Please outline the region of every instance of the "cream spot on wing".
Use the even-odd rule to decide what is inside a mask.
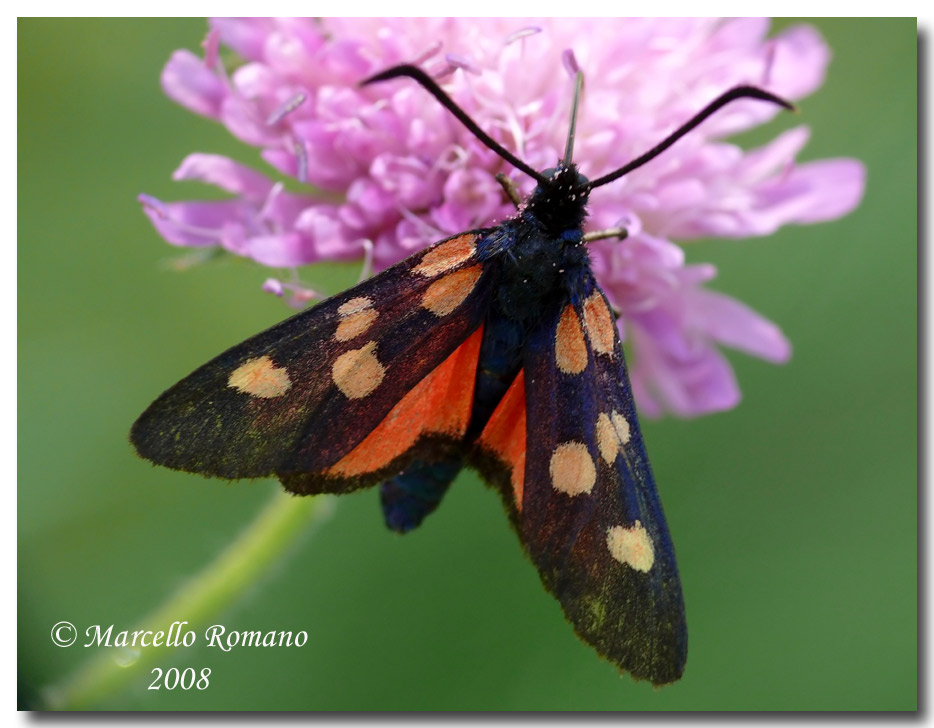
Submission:
[[[607,355],[612,358],[615,352],[615,326],[604,299],[597,290],[592,295],[586,299],[583,306],[584,324],[592,347],[595,353]]]
[[[378,312],[370,307],[351,314],[341,319],[335,332],[334,337],[338,342],[348,341],[366,332],[378,317]]]
[[[557,490],[572,496],[591,492],[596,480],[596,471],[594,463],[586,446],[582,443],[572,441],[562,444],[555,448],[551,458],[549,471],[553,486]]]
[[[432,283],[423,294],[421,305],[435,315],[441,317],[448,315],[456,309],[467,297],[473,290],[482,272],[482,265],[476,265],[450,274]]]
[[[361,348],[348,351],[337,358],[332,367],[332,379],[341,392],[351,399],[358,399],[366,397],[378,387],[385,375],[385,369],[375,356],[376,342],[372,340]]]
[[[619,453],[620,443],[614,426],[609,416],[605,413],[600,413],[597,420],[596,427],[597,440],[598,448],[602,458],[609,464],[613,463]]]
[[[588,354],[579,319],[572,305],[568,304],[563,312],[556,328],[555,337],[555,354],[556,364],[559,370],[567,374],[579,374],[587,367]]]
[[[639,571],[648,572],[654,564],[654,551],[650,537],[638,519],[632,528],[628,529],[622,525],[611,527],[607,532],[607,546],[612,557],[621,563],[626,564]]]
[[[275,398],[284,394],[292,387],[286,368],[277,367],[269,356],[263,356],[249,360],[232,372],[228,380],[228,386],[249,395],[262,398]]]
[[[630,427],[628,422],[624,416],[615,411],[612,414],[612,421],[618,437],[621,444],[624,445],[628,444],[630,440]]]
[[[427,252],[417,266],[413,267],[412,272],[427,277],[432,277],[452,269],[469,259],[474,254],[476,235],[466,234],[452,239]]]
[[[373,304],[372,300],[366,297],[356,297],[345,302],[338,308],[337,312],[340,317],[344,318],[360,312],[365,309],[370,308]]]
[[[602,458],[609,464],[613,464],[617,456],[622,450],[622,446],[629,443],[630,437],[630,429],[627,420],[619,412],[613,411],[611,416],[601,412],[597,419],[596,425],[597,445]]]
[[[343,303],[337,310],[340,321],[334,335],[335,340],[341,342],[348,341],[366,332],[378,317],[378,312],[371,308],[373,304],[372,300],[366,297],[355,297]]]

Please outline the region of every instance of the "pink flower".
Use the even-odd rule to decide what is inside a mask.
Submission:
[[[618,168],[648,149],[720,93],[738,84],[754,84],[792,100],[808,95],[821,85],[830,53],[815,29],[799,25],[768,39],[768,20],[595,19],[554,21],[423,19],[214,19],[202,59],[185,50],[175,51],[161,75],[165,93],[189,110],[220,121],[239,139],[258,148],[271,169],[267,175],[220,156],[193,154],[176,170],[175,179],[199,180],[231,193],[227,200],[165,203],[141,195],[147,214],[166,241],[181,246],[218,246],[267,266],[289,269],[290,283],[269,279],[263,289],[304,301],[312,294],[298,284],[295,267],[323,260],[352,259],[369,253],[380,270],[437,240],[469,228],[493,224],[514,213],[493,177],[498,171],[511,175],[525,194],[535,185],[478,142],[423,89],[405,80],[358,88],[361,79],[397,63],[415,62],[436,78],[481,127],[537,170],[553,166],[563,150],[571,90],[564,64],[576,62],[587,78],[574,155],[583,173],[592,179]],[[741,397],[731,367],[718,350],[722,344],[777,363],[789,359],[790,346],[778,327],[738,302],[705,287],[717,272],[712,265],[686,266],[680,244],[701,237],[745,238],[770,234],[782,226],[832,220],[853,210],[863,195],[865,172],[859,161],[844,159],[794,163],[810,132],[803,125],[748,153],[722,139],[770,120],[778,112],[772,105],[743,100],[724,109],[652,162],[591,196],[589,230],[625,226],[630,236],[622,242],[601,241],[590,246],[596,275],[621,314],[620,329],[630,338],[632,383],[639,404],[647,414],[696,415],[734,407]],[[221,42],[244,59],[235,69],[227,69],[217,55]],[[287,192],[282,182],[286,177],[306,185],[301,193]]]

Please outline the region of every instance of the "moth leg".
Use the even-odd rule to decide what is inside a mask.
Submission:
[[[495,178],[503,188],[507,196],[513,203],[517,209],[520,207],[522,200],[517,188],[511,178],[503,173],[496,173]]]
[[[399,533],[405,533],[419,526],[424,519],[437,508],[453,480],[464,465],[460,459],[436,462],[414,461],[401,474],[382,483],[380,487],[381,504],[385,522],[388,528]]]
[[[589,232],[583,235],[583,243],[589,243],[598,240],[610,238],[618,238],[620,241],[624,239],[628,236],[628,230],[625,228],[619,227]]]

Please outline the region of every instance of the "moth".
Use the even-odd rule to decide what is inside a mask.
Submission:
[[[468,231],[439,242],[363,282],[227,350],[163,393],[132,426],[131,441],[140,455],[165,467],[226,479],[274,476],[293,494],[344,493],[379,484],[383,515],[389,528],[402,533],[417,527],[438,505],[461,468],[473,467],[501,496],[510,521],[548,591],[556,597],[577,634],[621,670],[660,686],[680,678],[688,655],[685,611],[675,555],[640,429],[612,307],[592,274],[586,243],[603,236],[625,237],[625,230],[583,234],[590,192],[646,164],[726,104],[743,97],[792,108],[787,101],[757,88],[742,85],[720,96],[659,144],[620,169],[590,182],[572,161],[574,130],[583,76],[578,74],[566,152],[553,169],[538,173],[487,135],[420,68],[401,64],[365,80],[364,85],[407,76],[426,89],[490,149],[538,183],[514,216],[496,226]],[[504,181],[504,189],[518,202],[514,187]]]

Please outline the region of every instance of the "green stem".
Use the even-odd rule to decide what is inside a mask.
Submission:
[[[206,626],[209,619],[232,603],[265,572],[270,564],[280,557],[312,521],[330,512],[330,500],[316,497],[295,497],[279,491],[261,512],[215,560],[181,586],[164,604],[140,621],[139,630],[167,631],[174,621],[188,620],[184,631],[190,628],[197,633]],[[159,646],[132,648],[104,648],[78,668],[71,676],[43,691],[45,708],[55,710],[88,709],[118,690],[175,647],[163,643]]]

